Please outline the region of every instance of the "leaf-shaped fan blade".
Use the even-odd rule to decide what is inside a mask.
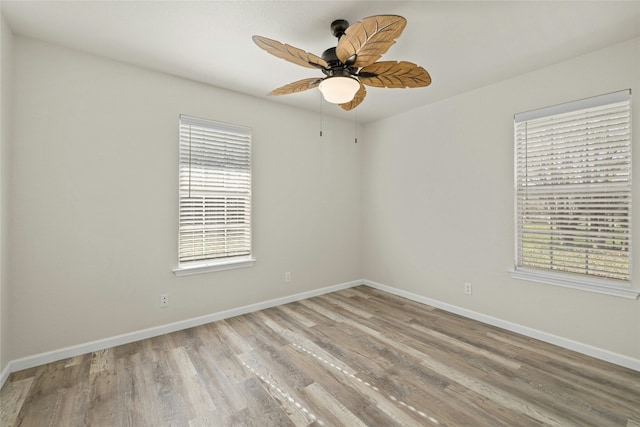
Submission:
[[[366,85],[375,87],[398,88],[411,88],[428,86],[431,82],[431,78],[429,74],[425,69],[410,62],[404,61],[381,61],[370,65],[361,69],[358,77],[361,82]]]
[[[363,84],[361,82],[360,84],[360,88],[356,93],[354,97],[351,102],[340,104],[338,105],[343,109],[347,111],[351,110],[357,107],[364,99],[366,95],[366,90]]]
[[[380,15],[369,17],[357,22],[346,29],[344,35],[340,38],[336,48],[336,53],[339,59],[344,63],[353,55],[357,55],[354,67],[363,67],[372,64],[376,61],[395,43],[395,39],[399,37],[406,25],[406,19],[400,16],[394,15]]]
[[[318,86],[323,79],[312,78],[297,81],[286,85],[276,89],[268,94],[274,96],[280,95],[284,95],[296,93],[313,88]]]
[[[252,38],[256,45],[267,52],[279,58],[284,59],[295,64],[310,68],[326,68],[328,65],[326,61],[322,58],[294,47],[265,37],[254,35]]]

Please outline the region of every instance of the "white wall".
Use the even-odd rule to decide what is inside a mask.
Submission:
[[[13,47],[15,76],[13,110],[6,112],[4,92],[2,119],[15,118],[9,203],[3,201],[2,222],[6,228],[6,207],[10,205],[11,229],[8,241],[12,257],[7,281],[3,262],[1,363],[40,353],[363,278],[640,360],[640,302],[511,279],[507,272],[513,265],[513,172],[512,115],[517,112],[631,87],[637,104],[640,69],[640,39],[624,43],[366,126],[357,145],[353,143],[353,122],[324,117],[324,138],[318,137],[318,115],[16,36]],[[177,181],[177,116],[181,113],[250,126],[254,133],[254,246],[257,263],[253,268],[176,278],[170,270],[176,265]],[[171,293],[171,307],[158,309],[158,294]],[[472,282],[475,294],[466,297],[461,289],[464,282]],[[635,215],[634,240],[640,241],[639,215]],[[294,273],[290,286],[282,281],[285,270]],[[2,189],[7,189],[5,161],[3,150]],[[634,122],[640,123],[640,108],[634,108]],[[7,236],[0,236],[5,260]],[[2,150],[9,145],[3,128]],[[3,49],[3,80],[7,68]],[[640,189],[636,173],[635,200]]]
[[[9,322],[8,318],[9,310],[8,298],[9,290],[9,245],[8,233],[9,219],[8,199],[10,176],[10,153],[9,149],[11,137],[12,97],[13,60],[12,56],[13,48],[13,38],[12,33],[3,16],[0,14],[0,117],[0,377],[11,359],[8,350],[8,332]]]
[[[632,300],[512,279],[507,272],[514,265],[513,114],[537,108],[628,88],[633,90],[634,147],[640,139],[640,39],[636,39],[493,85],[369,125],[364,129],[363,161],[363,261],[365,278],[389,286],[612,352],[640,360],[640,301]],[[640,246],[640,213],[634,212],[633,230],[636,247]],[[640,172],[634,175],[634,200],[640,201]],[[640,270],[639,250],[634,250],[633,262],[636,273]],[[463,294],[464,281],[473,284],[473,296]],[[635,150],[633,163],[640,166],[640,150]],[[433,75],[434,84],[448,76]],[[637,273],[634,286],[640,286]]]
[[[13,148],[12,235],[10,359],[15,359],[298,293],[361,278],[361,144],[353,144],[354,122],[324,117],[324,136],[319,138],[318,115],[25,38],[15,36],[15,144]],[[180,113],[253,127],[253,212],[255,267],[183,277],[173,275],[177,254],[177,211],[178,117]],[[170,307],[158,309],[158,295],[169,292]],[[284,284],[284,271],[292,272],[292,283]]]

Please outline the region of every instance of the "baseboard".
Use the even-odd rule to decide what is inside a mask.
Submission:
[[[53,362],[165,334],[281,305],[341,290],[364,284],[371,287],[421,303],[428,305],[475,320],[543,341],[640,372],[640,360],[574,341],[466,309],[369,280],[358,280],[322,288],[215,313],[99,340],[10,361],[0,374],[0,388],[4,385],[10,373]]]
[[[532,338],[587,355],[602,360],[640,372],[640,360],[636,359],[599,348],[544,332],[480,313],[409,292],[368,280],[363,280],[364,284],[373,288],[399,296],[475,320]]]
[[[3,372],[0,383],[0,387],[4,384],[9,374],[13,372],[101,350],[173,332],[257,311],[272,307],[321,295],[363,284],[362,280],[358,280],[295,294],[233,309],[163,325],[82,344],[10,361],[8,365]]]
[[[9,362],[0,373],[0,388],[2,387],[8,378],[11,372],[12,362]]]

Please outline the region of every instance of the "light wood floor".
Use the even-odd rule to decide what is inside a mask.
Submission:
[[[600,426],[640,427],[640,372],[629,370],[363,286],[262,311],[13,373],[1,391],[1,426],[308,426]]]

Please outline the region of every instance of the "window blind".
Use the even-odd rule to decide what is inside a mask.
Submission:
[[[181,115],[179,125],[179,264],[213,262],[251,255],[251,128],[212,121]]]
[[[517,251],[516,268],[521,267],[586,275],[591,277],[630,281],[631,213],[631,91],[624,91],[551,108],[546,114],[541,110],[516,116],[514,125],[516,164],[516,241]]]

